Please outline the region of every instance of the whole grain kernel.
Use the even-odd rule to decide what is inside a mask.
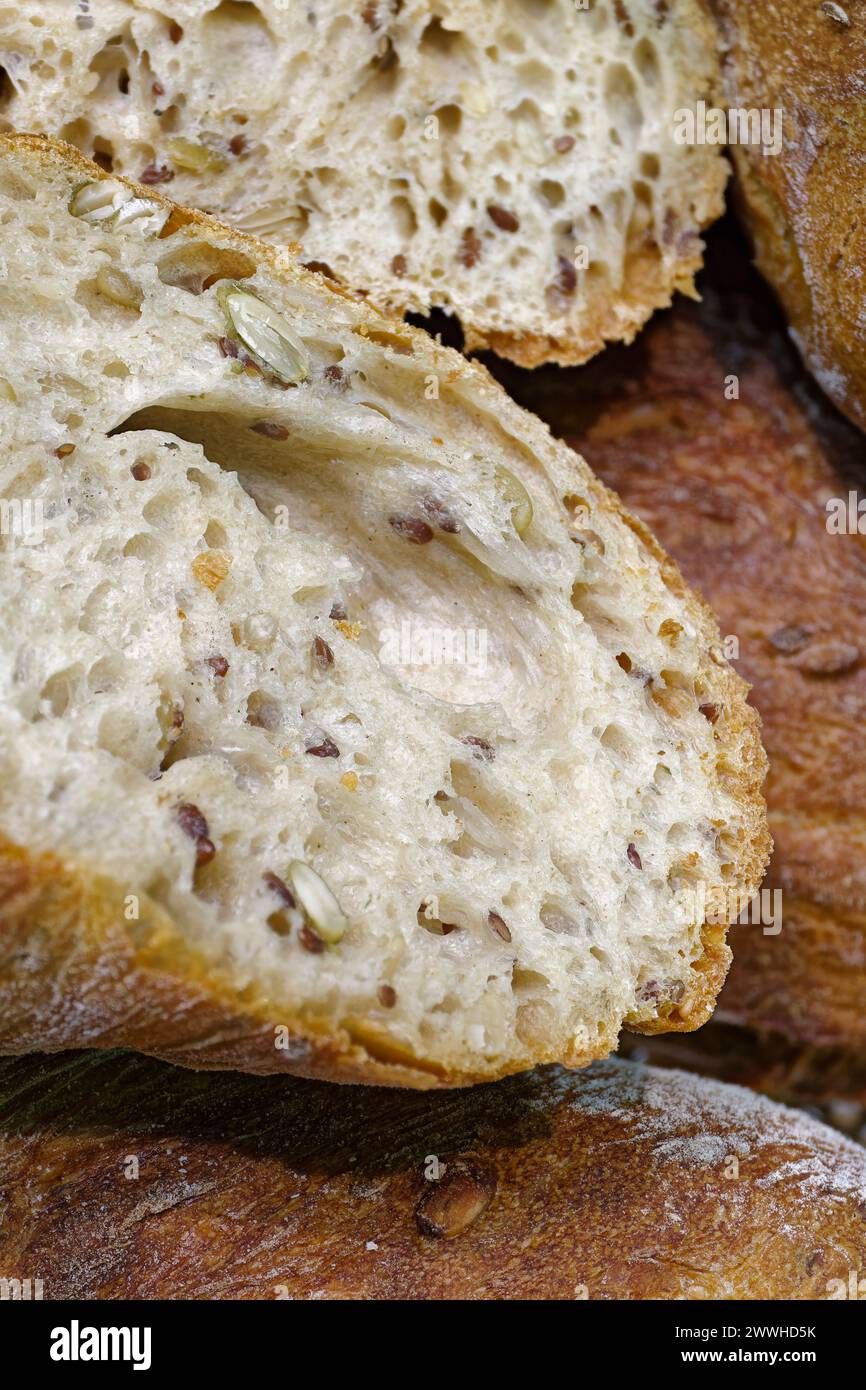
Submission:
[[[297,905],[295,897],[288,885],[276,873],[266,870],[263,874],[263,880],[268,888],[272,890],[285,906],[295,909]]]
[[[214,858],[216,848],[209,836],[208,822],[197,806],[192,803],[182,803],[176,809],[177,820],[184,833],[196,843],[196,868],[206,864]]]
[[[340,364],[331,364],[325,369],[324,378],[334,389],[342,392],[348,389],[349,381]]]
[[[647,981],[639,988],[638,997],[641,1001],[654,1003],[658,1005],[675,1003],[679,1003],[685,993],[685,985],[683,981],[667,978],[660,981],[653,979]]]
[[[352,792],[356,791],[359,784],[358,775],[354,772],[350,771],[343,774],[340,779],[341,784],[348,790]]]
[[[387,984],[379,985],[377,992],[377,997],[381,1005],[386,1008],[392,1008],[396,1005],[397,999],[397,992],[393,987]]]
[[[262,420],[254,423],[250,426],[251,430],[267,438],[275,440],[284,441],[289,438],[289,431],[285,426],[271,422]]]
[[[305,922],[299,929],[298,935],[301,946],[308,952],[312,954],[320,954],[324,952],[325,948],[325,943],[312,926]]]
[[[65,443],[57,448],[55,451],[55,455],[58,459],[62,459],[72,454],[75,450],[76,446],[72,443]]]
[[[248,143],[246,135],[239,133],[232,137],[228,143],[228,147],[232,155],[238,157],[246,153]]]
[[[627,856],[630,863],[638,870],[642,870],[642,861],[636,847],[633,843],[629,843],[627,850]]]
[[[560,296],[569,297],[574,294],[577,284],[577,274],[575,266],[571,260],[561,253],[557,258],[557,270],[552,286],[554,292]]]
[[[147,186],[153,186],[170,182],[175,178],[175,171],[166,164],[158,165],[151,163],[139,174],[139,182]]]
[[[405,276],[407,269],[407,264],[406,257],[402,254],[397,254],[392,258],[391,265],[391,269],[393,274],[398,277]]]
[[[131,467],[131,475],[137,481],[146,481],[150,479],[152,475],[150,466],[144,462],[138,462]]]
[[[499,913],[491,909],[488,913],[488,924],[492,930],[499,938],[505,942],[511,942],[512,938],[511,932],[505,921]]]
[[[337,746],[330,738],[326,736],[320,742],[305,749],[306,754],[320,758],[340,758],[340,752]]]
[[[329,617],[336,622],[345,622],[347,619],[347,611],[343,603],[338,600],[333,603],[329,613]]]
[[[458,1235],[481,1216],[491,1202],[496,1190],[495,1174],[489,1166],[471,1157],[461,1157],[447,1161],[443,1176],[436,1183],[429,1183],[417,1206],[415,1215],[418,1230],[422,1235],[433,1238],[452,1238]]]
[[[429,522],[434,526],[448,534],[458,534],[460,530],[459,523],[445,502],[434,496],[427,496],[421,500],[421,506]]]
[[[477,760],[487,762],[493,762],[495,758],[495,748],[489,741],[481,737],[469,735],[462,738],[461,741],[471,749],[473,755]]]
[[[518,232],[520,224],[518,217],[512,212],[496,204],[488,204],[487,209],[488,215],[497,227],[502,230],[511,233]]]
[[[710,702],[699,704],[699,711],[711,724],[715,724],[719,716],[719,710],[717,704]]]
[[[424,521],[416,518],[392,515],[388,520],[395,533],[412,544],[421,545],[430,543],[433,539],[434,535],[432,528]]]
[[[325,640],[319,636],[315,636],[312,646],[314,664],[321,670],[325,671],[332,667],[335,661],[333,650]]]
[[[466,268],[473,268],[480,259],[482,251],[482,244],[474,227],[467,227],[462,234],[458,258]]]
[[[221,678],[225,677],[229,670],[229,662],[223,655],[216,655],[206,659],[206,663],[211,669],[216,677]]]
[[[570,152],[573,148],[575,144],[575,140],[573,136],[567,134],[558,137],[554,142],[554,148],[557,154],[564,154]]]

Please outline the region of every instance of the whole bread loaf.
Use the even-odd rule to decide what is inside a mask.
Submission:
[[[824,392],[862,428],[866,428],[866,223],[864,191],[866,184],[866,11],[862,3],[805,3],[801,0],[712,0],[725,50],[724,78],[729,105],[745,111],[766,112],[780,124],[782,136],[779,152],[768,157],[759,144],[735,143],[731,147],[737,178],[738,201],[752,236],[758,265],[781,298],[794,339]]]
[[[736,1087],[611,1059],[577,1074],[551,1068],[449,1095],[337,1087],[290,1078],[198,1075],[141,1057],[92,1054],[0,1061],[0,1158],[7,1218],[0,1225],[0,1278],[42,1279],[45,1299],[827,1299],[848,1297],[866,1265],[866,1151],[822,1124]]]
[[[487,346],[528,366],[540,361],[581,362],[611,340],[630,339],[657,306],[668,304],[675,289],[691,292],[702,249],[700,230],[721,213],[727,168],[718,146],[676,143],[676,113],[711,97],[719,78],[714,28],[703,0],[593,0],[590,6],[567,0],[374,0],[370,3],[180,0],[165,8],[132,0],[104,0],[87,8],[24,0],[0,9],[0,127],[66,138],[116,173],[168,187],[177,201],[217,213],[238,228],[284,245],[301,242],[304,256],[390,311],[425,311],[438,304],[460,317],[469,347]]]
[[[571,443],[592,457],[601,474],[649,523],[718,611],[727,651],[752,685],[770,763],[767,793],[774,852],[761,900],[731,932],[735,960],[712,1023],[679,1046],[653,1042],[652,1055],[803,1099],[846,1093],[866,1099],[866,882],[862,854],[866,775],[862,753],[866,708],[866,540],[854,528],[837,526],[840,504],[849,518],[850,492],[864,495],[863,437],[818,391],[787,338],[786,327],[770,293],[749,265],[748,250],[729,225],[720,224],[710,238],[700,304],[682,304],[656,320],[633,348],[615,349],[580,372],[507,372],[509,389]]]
[[[487,1078],[545,1061],[585,1062],[614,1048],[619,1028],[695,1028],[710,1012],[727,964],[724,917],[707,913],[703,883],[741,892],[757,886],[766,858],[762,752],[743,684],[722,657],[714,621],[649,535],[545,427],[514,405],[481,367],[358,302],[284,254],[107,176],[72,151],[32,137],[0,140],[0,216],[5,226],[0,304],[0,412],[9,532],[0,551],[6,633],[0,665],[0,1051],[124,1044],[200,1066],[282,1070],[428,1086]]]

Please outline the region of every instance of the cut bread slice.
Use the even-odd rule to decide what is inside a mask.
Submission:
[[[676,143],[676,113],[712,98],[719,75],[714,33],[702,0],[594,0],[586,7],[569,0],[376,0],[368,4],[175,0],[167,10],[124,0],[104,0],[74,17],[70,7],[23,0],[0,8],[0,64],[6,69],[0,115],[8,130],[37,131],[69,140],[109,169],[146,182],[169,182],[177,201],[218,213],[239,228],[281,244],[302,243],[304,260],[317,262],[390,312],[444,307],[461,318],[468,348],[487,347],[528,366],[547,360],[580,363],[612,340],[631,339],[656,307],[668,304],[675,289],[691,292],[703,249],[699,231],[721,213],[727,166],[718,146]]]
[[[727,964],[724,921],[705,922],[703,885],[750,893],[758,884],[767,854],[762,751],[744,684],[724,661],[714,620],[647,532],[544,425],[512,403],[482,367],[348,296],[278,251],[113,178],[65,148],[34,137],[0,140],[4,272],[0,289],[0,426],[5,443],[0,595],[5,619],[0,706],[0,1049],[7,1051],[121,1044],[191,1063],[429,1085],[483,1079],[558,1058],[577,1065],[611,1050],[623,1023],[643,1030],[692,1029],[708,1016]]]

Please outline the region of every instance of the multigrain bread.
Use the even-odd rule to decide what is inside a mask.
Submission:
[[[66,148],[15,137],[0,142],[5,271],[0,312],[6,503],[41,519],[33,534],[4,535],[2,697],[0,1050],[127,1045],[200,1066],[236,1066],[428,1085],[482,1079],[549,1059],[579,1064],[610,1051],[623,1022],[642,1030],[696,1027],[709,1013],[727,965],[724,919],[705,912],[704,884],[743,893],[759,882],[767,851],[757,719],[719,648],[715,623],[648,533],[544,427],[509,401],[481,366],[378,314],[266,246],[109,178]],[[449,635],[459,646],[448,663],[400,646],[406,631]]]
[[[169,184],[175,200],[216,213],[239,228],[281,244],[302,242],[304,255],[390,311],[426,311],[437,304],[460,316],[469,348],[486,346],[521,363],[584,361],[610,340],[630,340],[656,307],[668,304],[675,289],[690,292],[703,249],[699,231],[721,213],[727,166],[717,146],[676,144],[675,113],[712,97],[718,74],[714,29],[702,0],[598,0],[581,8],[569,0],[376,0],[372,3],[176,0],[166,9],[127,0],[78,5],[22,0],[0,7],[0,128],[43,133],[67,139],[108,168],[144,182]]]
[[[810,1118],[736,1087],[611,1059],[578,1074],[550,1068],[448,1096],[330,1086],[281,1077],[203,1076],[131,1055],[82,1054],[0,1062],[0,1152],[5,1218],[0,1228],[0,1278],[41,1280],[44,1299],[641,1299],[832,1299],[848,1297],[866,1267],[866,1151]]]
[[[801,0],[712,0],[725,48],[725,84],[730,105],[779,112],[785,134],[780,154],[768,158],[759,145],[732,144],[740,203],[754,243],[758,265],[779,294],[795,340],[824,392],[862,428],[866,428],[866,137],[866,11],[861,3],[805,3]]]
[[[770,764],[767,793],[774,854],[765,884],[764,920],[732,927],[733,965],[711,1025],[673,1047],[656,1038],[651,1055],[803,1099],[843,1093],[866,1099],[866,878],[863,867],[866,791],[862,736],[866,720],[866,539],[855,531],[836,533],[838,502],[849,515],[849,492],[864,496],[863,436],[817,390],[793,349],[772,296],[749,266],[748,248],[723,224],[710,237],[701,304],[683,304],[657,319],[632,349],[616,349],[580,372],[507,373],[509,388],[576,448],[586,451],[606,482],[643,516],[719,613],[722,633],[737,643],[736,665],[753,687]]]

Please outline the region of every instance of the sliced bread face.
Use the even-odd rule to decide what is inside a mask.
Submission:
[[[668,304],[675,289],[690,292],[702,258],[701,229],[722,212],[727,167],[718,146],[676,143],[676,112],[712,98],[718,72],[714,33],[701,0],[594,0],[583,8],[571,0],[377,0],[373,3],[175,0],[168,14],[150,4],[105,0],[75,15],[73,5],[25,0],[0,9],[0,65],[7,71],[0,97],[0,128],[44,132],[70,141],[114,172],[168,188],[177,201],[214,212],[244,230],[282,245],[299,242],[305,259],[325,268],[385,310],[425,312],[440,305],[461,318],[468,348],[487,347],[522,364],[583,362],[610,340],[631,339],[656,307]]]
[[[714,620],[645,530],[572,454],[474,365],[417,330],[385,318],[274,250],[113,178],[50,141],[0,139],[2,501],[0,707],[0,1050],[123,1043],[188,1062],[426,1084],[483,1079],[556,1058],[577,1064],[610,1051],[624,1022],[645,1031],[695,1027],[707,1017],[727,966],[723,923],[705,923],[699,885],[749,892],[759,884],[767,849],[757,718],[721,653]]]

